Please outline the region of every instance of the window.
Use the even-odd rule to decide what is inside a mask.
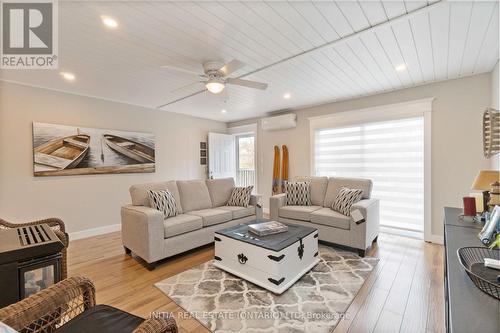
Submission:
[[[243,135],[239,136],[236,136],[237,173],[236,176],[236,180],[237,186],[244,186],[255,185],[255,139],[254,135]]]
[[[329,176],[370,178],[374,182],[372,196],[380,200],[380,222],[382,226],[410,231],[423,232],[424,226],[424,116],[401,119],[375,122],[368,122],[341,127],[316,129],[314,133],[314,166],[316,175]]]

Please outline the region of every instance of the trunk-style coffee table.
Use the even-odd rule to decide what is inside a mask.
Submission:
[[[318,230],[312,227],[287,224],[288,228],[287,232],[265,236],[258,236],[248,231],[248,225],[238,225],[215,232],[215,253],[214,262],[215,266],[277,294],[281,294],[290,287],[301,277],[310,270],[319,262],[318,253]],[[258,220],[247,223],[251,224],[268,221],[269,220]]]

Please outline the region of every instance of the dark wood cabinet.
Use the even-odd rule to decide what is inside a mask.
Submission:
[[[470,221],[461,220],[459,217],[462,213],[462,209],[445,207],[444,233],[445,247],[445,258],[444,273],[445,283],[446,331],[454,333],[470,333],[474,332],[483,333],[496,333],[500,332],[500,301],[484,293],[476,287],[467,275],[460,263],[457,254],[458,249],[465,246],[483,246],[477,236],[482,227],[480,224]]]

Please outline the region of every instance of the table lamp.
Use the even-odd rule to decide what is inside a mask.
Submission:
[[[484,212],[488,212],[488,205],[493,206],[491,205],[499,204],[500,198],[500,171],[494,170],[481,170],[476,177],[473,184],[471,190],[477,190],[482,191],[483,195],[483,204]]]

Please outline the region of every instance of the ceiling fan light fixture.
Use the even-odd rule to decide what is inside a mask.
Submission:
[[[225,86],[224,83],[221,82],[213,79],[206,82],[205,86],[207,89],[209,91],[214,94],[216,94],[220,93],[224,90]]]

